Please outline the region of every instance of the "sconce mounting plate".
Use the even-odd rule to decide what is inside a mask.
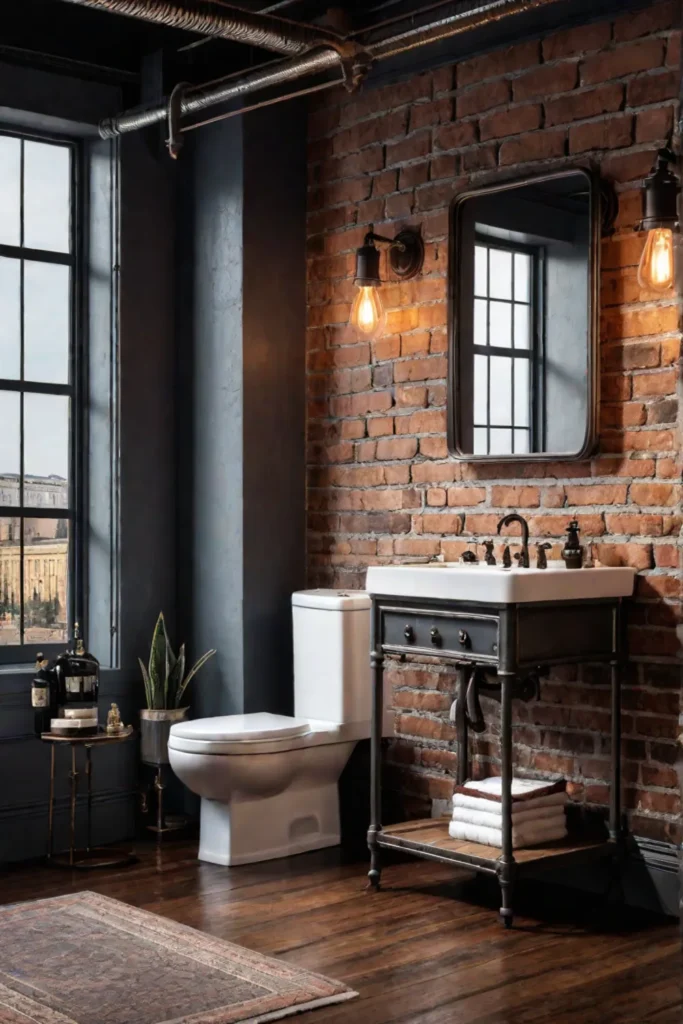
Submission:
[[[424,260],[424,245],[420,232],[410,229],[404,229],[395,236],[394,242],[389,251],[389,263],[394,274],[402,280],[407,280],[415,277],[421,271]]]

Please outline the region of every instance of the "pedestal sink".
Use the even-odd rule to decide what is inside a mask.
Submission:
[[[564,563],[550,561],[547,569],[491,566],[484,563],[473,564],[459,563],[430,563],[370,566],[367,573],[366,590],[372,595],[498,604],[509,604],[627,597],[633,594],[635,570],[629,567],[605,567],[574,569],[566,569]]]

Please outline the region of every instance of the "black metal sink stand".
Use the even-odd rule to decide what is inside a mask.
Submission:
[[[373,719],[371,745],[371,822],[367,836],[370,853],[369,885],[379,890],[381,873],[380,850],[386,848],[495,875],[501,888],[500,919],[507,929],[513,925],[513,886],[518,876],[580,859],[618,855],[623,836],[621,804],[621,669],[625,650],[621,599],[611,599],[491,605],[468,602],[400,598],[372,595],[372,651]],[[437,657],[455,666],[457,675],[456,738],[458,784],[466,782],[469,772],[466,697],[468,678],[474,669],[484,671],[496,677],[490,689],[499,693],[501,708],[500,764],[502,785],[502,850],[449,838],[447,818],[409,821],[386,827],[381,825],[382,741],[384,706],[383,672],[386,654],[399,656],[402,660],[411,655]],[[611,692],[611,786],[608,842],[573,838],[513,852],[511,787],[513,775],[512,700],[519,695],[527,700],[534,689],[527,684],[542,668],[569,663],[609,663]]]

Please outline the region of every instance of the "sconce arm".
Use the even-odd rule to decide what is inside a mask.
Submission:
[[[377,234],[371,231],[365,234],[364,245],[372,245],[377,242],[388,244],[390,248],[396,248],[404,252],[406,247],[402,241]]]

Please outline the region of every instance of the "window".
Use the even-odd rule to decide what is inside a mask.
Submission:
[[[27,661],[38,649],[64,643],[70,632],[74,599],[75,449],[76,400],[75,331],[76,220],[75,149],[72,143],[40,137],[1,133],[0,142],[0,422],[0,660]]]
[[[474,250],[474,454],[494,454],[527,453],[534,450],[533,370],[535,355],[535,282],[537,278],[538,251],[528,247],[507,246],[478,238]]]

